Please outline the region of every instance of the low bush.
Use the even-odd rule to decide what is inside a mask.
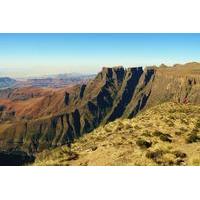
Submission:
[[[152,146],[152,142],[150,141],[148,141],[144,139],[138,139],[136,142],[137,145],[141,148],[148,148]]]
[[[159,136],[160,140],[161,140],[165,142],[170,142],[171,144],[172,141],[171,136],[168,134],[162,134],[161,136],[160,134],[160,138]]]
[[[162,131],[157,131],[157,130],[152,134],[155,136],[161,138],[159,139],[165,142],[172,142],[171,135],[160,132]]]
[[[180,130],[182,132],[187,132],[189,130],[183,127],[181,127]]]
[[[153,135],[158,137],[162,135],[163,133],[160,131],[157,130],[153,132]]]
[[[151,133],[147,131],[146,131],[142,133],[142,135],[148,137],[152,137]]]
[[[106,126],[105,126],[104,130],[107,132],[112,132],[112,129],[110,127]]]
[[[179,158],[186,158],[187,156],[187,154],[183,152],[176,150],[178,151],[175,151],[173,152],[176,157]]]
[[[198,129],[199,127],[200,129],[200,120],[198,120],[195,127]]]
[[[140,129],[142,128],[137,125],[135,125],[134,128],[136,129]]]
[[[190,133],[186,139],[187,144],[188,143],[192,143],[200,141],[200,137],[196,134],[198,133],[191,133],[191,135]]]
[[[177,132],[176,130],[175,135],[179,136],[183,134],[182,132],[178,131]]]
[[[156,150],[147,152],[146,155],[146,157],[155,161],[157,161],[157,159],[162,157],[163,153],[163,151],[158,149]]]
[[[132,129],[133,128],[131,124],[125,124],[125,129],[127,130],[128,129]]]

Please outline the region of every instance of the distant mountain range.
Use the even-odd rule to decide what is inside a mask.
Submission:
[[[29,87],[46,87],[59,88],[64,87],[68,85],[73,84],[83,83],[92,78],[94,78],[95,75],[86,75],[75,73],[71,73],[67,74],[63,74],[53,75],[38,77],[34,77],[16,79],[16,80],[11,78],[5,77],[0,77],[0,89],[10,88]]]

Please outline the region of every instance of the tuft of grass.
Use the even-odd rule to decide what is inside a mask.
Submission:
[[[176,161],[176,159],[175,155],[174,155],[170,153],[166,153],[168,154],[164,154],[162,158],[163,159],[161,159],[157,162],[164,166],[170,166],[175,165]]]
[[[157,161],[157,160],[163,156],[164,152],[162,150],[158,149],[155,149],[157,150],[147,152],[146,155],[146,157],[155,161],[156,163]]]
[[[140,148],[148,148],[152,146],[152,142],[150,141],[146,141],[148,140],[142,139],[141,138],[137,140],[136,143]]]
[[[112,132],[112,129],[110,127],[106,126],[105,126],[104,130],[107,132]]]
[[[126,126],[124,128],[126,129],[124,130],[131,129],[133,128],[131,124],[128,123],[124,125]]]
[[[153,132],[153,135],[158,137],[162,135],[163,133],[160,131],[157,130]]]
[[[148,131],[146,131],[142,133],[143,136],[148,137],[152,137],[151,133]]]
[[[185,125],[189,125],[189,122],[185,119],[181,119],[181,123],[184,123]]]
[[[134,128],[138,130],[139,129],[140,129],[142,128],[137,125],[135,125]]]
[[[198,130],[200,127],[200,120],[198,120],[195,126]]]
[[[171,144],[172,141],[171,136],[168,134],[162,134],[161,136],[160,134],[160,138],[159,136],[160,140],[161,140],[165,142],[170,142]]]
[[[170,142],[171,143],[172,142],[171,135],[163,133],[163,132],[156,130],[157,131],[153,132],[153,135],[160,138],[160,140],[166,142]]]
[[[198,133],[191,133],[191,135],[190,133],[186,139],[186,143],[190,143],[199,142],[200,141],[200,137],[196,134]]]
[[[179,131],[176,131],[175,134],[177,136],[181,136],[183,133]]]
[[[196,133],[196,134],[200,132],[199,129],[195,128],[192,130],[192,133]]]
[[[124,125],[120,120],[117,125],[115,127],[114,131],[117,132],[122,131],[124,129]]]
[[[195,166],[200,166],[200,158],[193,158],[190,164],[190,165]]]
[[[176,157],[179,158],[186,158],[187,156],[187,154],[181,151],[177,150],[173,152]]]
[[[180,130],[182,132],[187,132],[189,130],[183,127],[181,127]]]

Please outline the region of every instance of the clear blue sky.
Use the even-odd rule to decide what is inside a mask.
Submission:
[[[183,63],[193,61],[200,61],[200,34],[0,34],[0,76],[8,75],[11,76],[30,76],[71,72],[90,73],[95,73],[101,70],[101,66],[109,66],[122,65],[125,67],[137,66],[158,65],[162,63],[168,64]]]

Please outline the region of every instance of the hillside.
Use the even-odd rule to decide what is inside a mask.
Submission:
[[[30,119],[36,119],[40,117],[44,117],[55,114],[59,113],[64,112],[65,108],[64,97],[67,92],[71,92],[73,89],[75,87],[70,85],[60,89],[48,88],[40,88],[28,87],[12,89],[8,89],[0,92],[0,105],[4,105],[4,111],[1,116],[0,114],[0,119],[4,122],[9,120],[13,122],[18,121]]]
[[[190,105],[192,104],[168,103],[164,103],[142,112],[136,117],[132,119],[119,119],[104,126],[101,126],[93,131],[74,142],[71,147],[63,146],[50,151],[46,150],[36,156],[36,159],[34,165],[91,165],[89,166],[98,165],[137,165],[200,165],[200,106]]]
[[[15,79],[12,79],[8,77],[0,77],[0,89],[11,87],[14,85],[15,85],[16,81]]]
[[[74,85],[69,89],[64,88],[60,89],[47,90],[28,88],[19,88],[12,90],[5,91],[0,102],[0,150],[18,149],[29,153],[34,154],[43,150],[57,147],[65,144],[70,145],[73,141],[95,129],[119,118],[132,118],[142,111],[165,102],[190,103],[196,105],[200,105],[200,63],[188,63],[184,65],[176,65],[172,67],[163,66],[159,67],[148,67],[143,69],[142,67],[124,68],[121,66],[110,68],[104,67],[100,73],[93,79],[83,84]]]
[[[49,88],[62,88],[70,85],[81,84],[88,82],[88,80],[89,80],[95,77],[95,75],[87,75],[72,73],[73,74],[68,73],[70,74],[62,74],[49,76],[39,77],[32,78],[30,77],[26,79],[19,79],[19,80],[16,85],[16,87],[20,88],[25,87],[33,87],[42,88],[40,87]]]

